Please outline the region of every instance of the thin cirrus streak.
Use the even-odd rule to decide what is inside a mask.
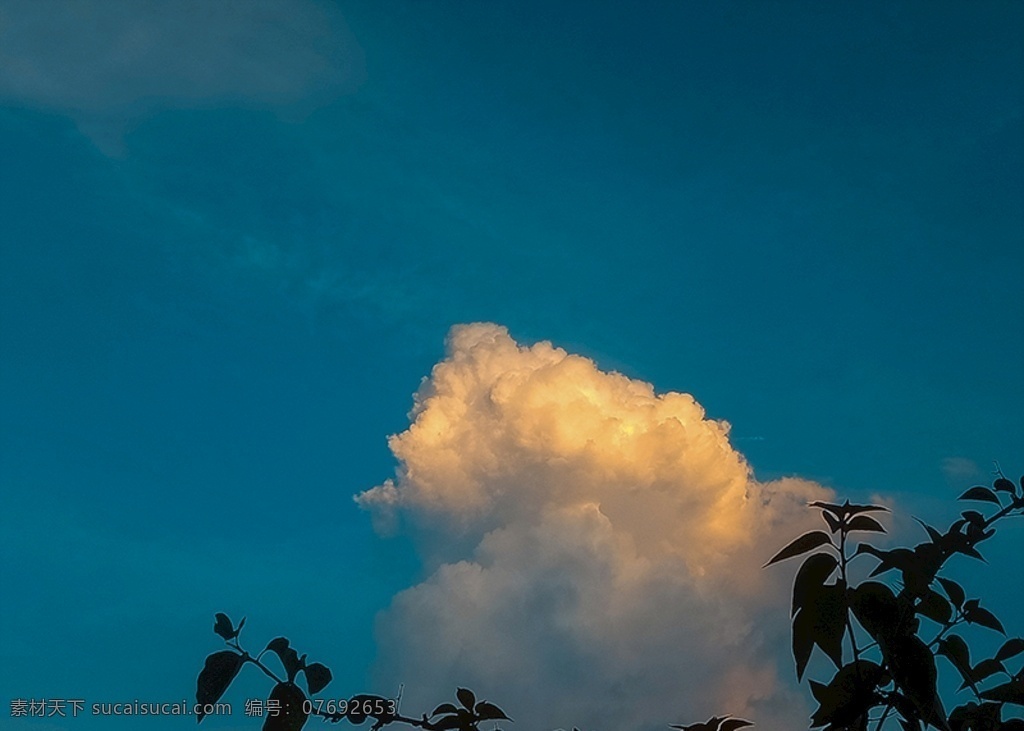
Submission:
[[[651,384],[599,370],[594,362],[543,342],[528,347],[516,343],[502,326],[480,323],[453,327],[447,340],[447,354],[416,393],[409,429],[389,440],[399,464],[396,477],[355,497],[381,532],[409,531],[419,544],[428,578],[397,595],[378,621],[378,679],[384,686],[403,680],[408,683],[407,704],[429,705],[462,683],[503,705],[522,727],[652,728],[716,713],[743,715],[767,729],[806,724],[807,709],[794,685],[776,673],[786,663],[786,601],[783,583],[759,572],[768,554],[795,532],[811,526],[810,500],[831,498],[830,490],[797,477],[758,483],[744,458],[729,444],[729,424],[709,418],[691,395],[655,392]]]

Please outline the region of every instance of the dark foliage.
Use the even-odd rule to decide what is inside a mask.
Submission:
[[[332,674],[328,667],[319,662],[307,663],[305,653],[300,656],[286,637],[278,637],[270,641],[259,655],[253,657],[239,644],[239,637],[245,618],[235,627],[227,615],[218,612],[215,619],[214,632],[222,638],[230,649],[218,651],[208,656],[197,680],[196,702],[206,705],[218,702],[245,663],[254,665],[275,683],[268,697],[263,715],[263,731],[300,731],[311,716],[318,716],[325,722],[337,723],[344,721],[359,726],[372,719],[371,729],[377,731],[387,725],[397,722],[431,731],[480,731],[480,723],[512,720],[497,705],[485,700],[478,700],[471,690],[459,687],[455,693],[458,704],[442,703],[429,714],[422,714],[419,718],[404,716],[399,711],[399,700],[368,694],[359,694],[340,700],[323,700],[314,698],[332,682]],[[278,657],[285,677],[280,677],[261,660],[270,651]],[[304,679],[305,690],[296,681],[301,673]],[[199,713],[196,722],[201,722],[206,714]]]
[[[802,679],[816,647],[837,669],[829,682],[808,681],[816,706],[809,727],[829,731],[881,731],[887,728],[918,731],[931,727],[945,731],[1024,731],[1024,667],[1024,638],[1007,638],[992,657],[973,660],[964,632],[977,628],[1006,635],[1002,622],[956,581],[941,574],[948,560],[958,554],[985,561],[977,546],[995,535],[995,523],[1007,517],[1024,515],[1024,476],[1017,485],[1000,474],[991,487],[973,486],[958,499],[990,504],[990,515],[965,509],[944,533],[920,521],[928,539],[912,548],[879,549],[852,534],[886,532],[870,513],[887,512],[884,506],[814,502],[829,530],[811,531],[791,541],[766,563],[765,567],[807,554],[796,575],[792,595],[792,651],[798,679]],[[217,703],[245,664],[254,665],[275,682],[269,696],[263,731],[300,731],[312,715],[326,722],[360,725],[372,720],[372,731],[396,722],[430,731],[480,731],[480,724],[511,720],[503,710],[465,688],[457,688],[455,699],[417,717],[401,715],[398,699],[360,693],[343,700],[320,700],[315,697],[332,682],[331,671],[321,663],[307,663],[283,636],[273,640],[254,658],[238,644],[245,618],[236,627],[224,613],[216,614],[214,630],[230,648],[209,655],[198,677],[196,699],[201,704]],[[943,665],[961,678],[960,692],[970,691],[972,698],[947,711],[937,689],[939,668]],[[734,731],[754,725],[749,720],[717,715],[702,723],[668,726],[679,731]],[[849,567],[854,560],[875,561],[867,580],[851,586]],[[285,674],[281,678],[261,661],[266,652],[275,653]]]
[[[817,704],[810,726],[831,731],[879,731],[888,725],[909,731],[932,727],[946,731],[1010,731],[1024,728],[1020,710],[1024,705],[1024,670],[1009,663],[1024,652],[1024,638],[1008,638],[993,657],[972,661],[969,645],[961,634],[976,627],[1006,635],[1002,622],[976,598],[969,598],[964,586],[941,574],[948,560],[958,554],[984,562],[978,546],[995,534],[995,522],[1013,515],[1024,515],[1024,476],[1018,485],[1000,475],[991,488],[975,485],[958,498],[992,505],[988,517],[975,510],[964,510],[944,533],[921,522],[928,539],[912,548],[880,549],[863,541],[850,551],[854,532],[884,532],[883,526],[866,513],[886,511],[883,506],[815,502],[829,531],[812,531],[787,544],[765,566],[810,553],[796,574],[793,593],[792,650],[798,679],[802,678],[816,646],[837,666],[829,683],[808,681]],[[938,692],[939,658],[962,678],[961,691],[969,690],[974,699],[956,706],[948,713]],[[852,587],[848,567],[858,559],[876,562],[866,581]]]

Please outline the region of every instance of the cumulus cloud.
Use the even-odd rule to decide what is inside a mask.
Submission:
[[[729,424],[709,418],[690,394],[656,394],[651,384],[599,370],[592,361],[543,342],[527,347],[514,342],[505,328],[489,323],[453,327],[447,342],[448,353],[417,392],[408,430],[389,439],[399,465],[396,477],[356,497],[382,531],[410,531],[422,547],[427,579],[397,595],[378,621],[379,679],[385,688],[405,681],[410,709],[446,698],[461,683],[506,706],[522,728],[664,728],[667,722],[690,722],[722,711],[756,718],[763,729],[804,726],[808,714],[782,657],[787,679],[779,679],[780,649],[786,647],[786,577],[759,570],[771,553],[818,518],[805,508],[808,501],[832,496],[818,484],[794,478],[765,483],[756,482],[746,461],[729,443]]]
[[[277,108],[299,108],[356,86],[363,77],[362,52],[338,12],[328,4],[309,0],[123,0],[9,0],[0,6],[0,98],[70,114],[83,130],[108,151],[116,151],[124,130],[134,121],[156,109],[207,106],[225,101]]]

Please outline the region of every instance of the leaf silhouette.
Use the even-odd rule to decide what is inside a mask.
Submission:
[[[999,498],[993,491],[986,487],[982,486],[975,486],[963,493],[958,499],[962,500],[983,501],[993,503],[997,505],[1001,505]]]
[[[821,587],[821,593],[816,597],[815,618],[815,642],[839,669],[842,665],[842,640],[844,635],[847,607],[845,589],[841,586],[828,585]]]
[[[230,650],[224,650],[211,654],[206,658],[203,669],[198,676],[197,683],[196,699],[197,703],[203,705],[215,703],[219,700],[237,674],[244,663],[242,656],[238,653]],[[197,722],[201,722],[205,714],[201,710],[197,715]]]
[[[830,554],[824,553],[818,553],[808,557],[801,566],[794,580],[791,616],[795,615],[797,611],[805,605],[811,592],[822,586],[838,566],[838,560]]]
[[[938,544],[942,541],[943,535],[935,528],[927,524],[915,517],[914,519],[924,528],[932,542]]]
[[[904,612],[899,601],[887,586],[878,582],[868,581],[849,591],[851,608],[860,625],[876,640],[880,642],[909,633],[908,615],[912,616],[913,612]]]
[[[475,706],[474,711],[477,717],[483,720],[511,720],[499,707],[492,703],[485,701],[480,701]]]
[[[972,670],[972,678],[977,684],[989,677],[999,672],[1006,672],[1003,664],[994,658],[990,658],[980,662]],[[968,685],[966,682],[961,686],[961,690]]]
[[[867,544],[860,544],[857,548],[856,554],[869,553],[880,560],[879,565],[871,572],[870,576],[876,576],[894,568],[898,568],[903,571],[917,567],[919,560],[912,550],[904,548],[898,548],[887,551],[883,551]]]
[[[457,707],[453,704],[449,703],[442,703],[434,709],[430,716],[431,717],[441,714],[455,713],[457,711]]]
[[[971,602],[968,602],[964,612],[966,620],[970,623],[977,624],[1001,633],[1005,635],[1005,631],[1002,624],[992,613],[985,609],[978,606],[968,606]]]
[[[938,623],[945,625],[951,620],[952,614],[952,608],[947,600],[939,594],[929,588],[916,608],[916,612]]]
[[[303,664],[300,660],[296,651],[291,647],[288,639],[284,637],[278,637],[273,640],[267,645],[267,649],[275,652],[279,657],[286,672],[288,681],[293,681]]]
[[[867,512],[876,512],[878,511],[889,512],[889,509],[883,506],[875,505],[854,505],[847,500],[841,505],[817,501],[811,502],[810,506],[822,509],[831,513],[841,520],[845,520],[849,516]]]
[[[937,578],[950,600],[957,609],[961,608],[966,597],[963,589],[960,585],[953,581],[942,577]]]
[[[829,535],[822,531],[811,531],[797,538],[781,550],[761,568],[763,568],[783,560],[800,555],[816,548],[826,544],[834,546]]]
[[[733,718],[729,716],[723,717],[716,716],[711,718],[706,722],[687,725],[670,724],[670,728],[677,729],[681,731],[737,731],[737,729],[755,725],[752,722],[737,718]]]
[[[277,683],[272,691],[268,700],[268,709],[276,704],[278,710],[276,715],[269,712],[262,727],[263,731],[300,731],[305,724],[308,717],[304,708],[306,697],[299,687],[292,682]]]
[[[938,654],[944,656],[952,663],[966,683],[974,687],[969,647],[963,639],[957,635],[951,634],[939,641]]]
[[[814,646],[814,639],[813,620],[809,615],[805,616],[804,610],[800,610],[794,617],[792,631],[792,648],[798,681],[801,680]]]
[[[1011,638],[1004,643],[996,654],[995,659],[1002,661],[1009,659],[1024,651],[1024,639],[1016,638]]]
[[[944,710],[936,689],[937,674],[933,656],[924,642],[914,635],[895,637],[883,643],[883,652],[895,682],[913,704],[924,721],[941,729],[949,730]]]
[[[920,720],[915,717],[907,718],[901,716],[899,719],[900,724],[903,731],[921,731],[922,728]]]
[[[727,717],[719,726],[718,731],[736,731],[741,728],[753,726],[753,723],[744,719],[732,718]]]
[[[369,714],[365,710],[365,702],[371,698],[371,696],[361,694],[351,697],[347,706],[345,717],[352,725],[360,725],[365,722]]]
[[[973,510],[965,510],[961,514],[968,523],[976,525],[980,527],[984,524],[985,520],[984,516],[980,512]]]
[[[998,702],[1009,703],[1024,706],[1024,677],[1018,677],[1008,682],[992,688],[981,693],[980,697],[984,699]]]
[[[846,607],[846,593],[842,587],[835,584],[809,588],[806,604],[798,612],[793,621],[793,651],[799,680],[802,676],[814,645],[818,646],[833,662],[837,668],[842,666],[842,640],[845,629]]]
[[[821,514],[823,519],[826,523],[833,534],[839,532],[842,526],[842,521],[830,512],[823,510]]]
[[[833,728],[854,728],[861,719],[865,718],[869,710],[874,704],[876,697],[875,689],[883,673],[882,668],[873,662],[862,660],[852,662],[838,670],[832,681],[826,687],[818,684],[813,693],[820,706],[812,716],[811,727],[829,726]]]
[[[317,694],[331,682],[332,678],[332,673],[326,666],[320,663],[313,663],[304,668],[305,677],[310,694]]]
[[[236,637],[238,633],[234,628],[232,623],[226,614],[218,612],[215,616],[214,632],[227,641]]]
[[[456,694],[457,698],[464,708],[468,710],[472,710],[476,702],[475,694],[471,690],[464,688],[458,688]]]
[[[1005,478],[998,478],[993,484],[994,491],[1007,492],[1013,494],[1016,492],[1014,484],[1009,480]]]
[[[886,533],[885,528],[875,519],[865,515],[858,515],[850,520],[847,526],[847,531],[868,531]]]

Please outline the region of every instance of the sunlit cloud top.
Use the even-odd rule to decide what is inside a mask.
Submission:
[[[765,720],[800,717],[777,681],[766,647],[779,636],[780,623],[756,621],[769,605],[783,618],[784,598],[758,570],[780,541],[808,525],[807,501],[830,495],[821,485],[793,478],[761,484],[729,441],[729,424],[708,417],[693,396],[681,393],[657,394],[650,384],[600,370],[593,361],[544,342],[529,346],[516,343],[504,327],[480,322],[451,329],[446,355],[417,392],[409,428],[389,441],[399,465],[397,477],[357,496],[384,531],[409,530],[419,541],[430,578],[399,595],[381,621],[382,673],[435,679],[442,694],[445,682],[478,682],[519,699],[521,709],[536,706],[536,693],[559,697],[529,719],[538,723],[589,723],[593,713],[610,714],[622,723],[655,723],[669,697],[686,699],[697,715],[707,711],[700,698],[717,698],[729,712],[755,712]]]

